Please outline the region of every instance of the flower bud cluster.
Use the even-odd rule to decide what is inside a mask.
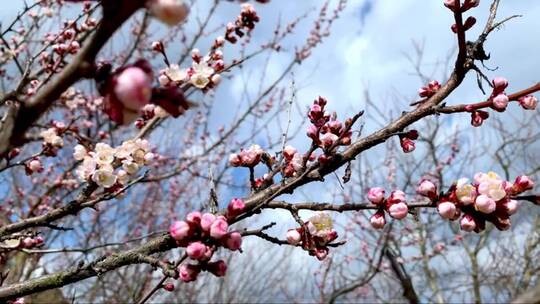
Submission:
[[[259,145],[252,145],[248,150],[242,150],[238,153],[230,154],[229,159],[229,164],[234,167],[254,167],[261,162],[262,157],[265,153]]]
[[[350,118],[343,123],[336,119],[336,113],[331,114],[324,110],[328,100],[320,96],[314,101],[307,115],[311,123],[307,130],[307,136],[311,138],[315,144],[327,152],[331,152],[336,146],[343,145],[350,145],[351,141],[352,133],[350,129],[352,122]]]
[[[526,176],[518,176],[513,183],[502,179],[494,172],[487,173],[477,173],[471,184],[467,178],[463,178],[454,183],[445,194],[436,195],[436,188],[431,182],[423,181],[418,185],[417,192],[422,195],[427,197],[435,204],[440,215],[444,218],[452,221],[461,218],[460,223],[462,230],[479,232],[485,229],[485,221],[493,223],[500,230],[506,230],[510,228],[510,216],[516,212],[518,205],[517,201],[513,199],[513,197],[533,188],[534,184],[532,180]]]
[[[299,172],[302,168],[303,163],[304,159],[303,155],[297,151],[297,149],[289,145],[284,148],[283,152],[283,156],[285,161],[285,167],[283,170],[283,175],[286,177],[290,177],[295,176],[297,172]]]
[[[376,187],[369,189],[367,196],[369,201],[379,207],[375,214],[370,217],[370,222],[373,227],[377,229],[382,229],[386,223],[385,212],[386,212],[393,218],[400,220],[406,217],[409,211],[408,206],[406,202],[406,196],[404,192],[400,190],[392,191],[388,198],[385,198],[385,190],[380,187]]]
[[[430,82],[429,81],[428,85],[423,87],[419,89],[418,93],[420,97],[427,98],[428,98],[434,95],[441,87],[440,83],[438,81],[434,80]]]
[[[62,122],[57,121],[53,121],[53,127],[40,132],[40,135],[43,139],[42,150],[44,155],[49,156],[56,156],[57,152],[59,148],[63,147],[64,143],[63,139],[61,136],[67,129],[66,125]]]
[[[241,250],[242,241],[242,237],[240,233],[236,231],[228,232],[229,228],[228,221],[243,212],[245,208],[244,202],[240,199],[235,198],[229,203],[226,216],[216,215],[209,213],[202,214],[196,211],[188,214],[185,220],[181,221],[176,221],[169,227],[169,233],[176,242],[179,247],[185,247],[187,256],[197,264],[186,263],[182,265],[178,268],[180,281],[189,282],[196,280],[201,271],[207,271],[219,277],[224,276],[227,269],[226,263],[222,260],[210,262],[211,259],[220,246],[233,251]]]
[[[76,170],[76,173],[80,180],[87,181],[91,180],[101,187],[111,189],[124,186],[129,182],[130,178],[136,174],[144,165],[148,165],[155,158],[155,154],[151,152],[148,141],[143,139],[131,140],[123,142],[121,146],[114,148],[104,143],[100,143],[96,144],[94,151],[88,151],[86,147],[79,145],[75,146],[73,155],[75,159],[82,162]]]
[[[225,39],[231,43],[235,44],[238,40],[238,38],[242,38],[245,34],[245,32],[251,32],[254,28],[256,23],[260,21],[260,19],[255,9],[252,5],[248,3],[244,3],[241,7],[241,11],[239,15],[234,23],[228,23],[226,26]]]
[[[287,240],[289,244],[302,247],[305,250],[309,252],[309,255],[314,256],[320,260],[324,260],[329,253],[328,245],[338,237],[337,233],[333,228],[333,222],[329,214],[324,212],[318,212],[307,220],[302,227],[291,229],[287,232]]]

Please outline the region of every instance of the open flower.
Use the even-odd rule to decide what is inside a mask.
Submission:
[[[98,184],[98,185],[103,187],[105,188],[109,188],[113,186],[116,183],[117,177],[110,168],[104,168],[95,171],[92,176],[92,180]]]

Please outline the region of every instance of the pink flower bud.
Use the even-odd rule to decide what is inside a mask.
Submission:
[[[323,147],[325,148],[329,148],[336,143],[339,138],[338,136],[332,133],[327,133],[323,135],[322,135],[320,139]]]
[[[307,136],[312,139],[312,140],[317,142],[319,140],[318,137],[319,137],[318,128],[314,125],[310,125],[307,130]]]
[[[405,137],[404,137],[400,139],[400,144],[402,148],[404,153],[409,153],[415,150],[415,145],[414,141],[409,138]]]
[[[36,159],[32,159],[28,164],[28,168],[33,172],[42,172],[43,170],[42,164],[41,164],[40,160]]]
[[[235,251],[240,249],[242,244],[242,237],[240,233],[238,232],[232,232],[228,234],[226,238],[225,243],[226,248],[231,249],[229,250]]]
[[[35,244],[33,239],[30,237],[26,237],[21,241],[20,246],[23,248],[29,249],[33,247],[34,247]]]
[[[186,217],[186,220],[187,222],[195,225],[199,225],[201,222],[201,217],[202,217],[201,213],[197,211],[192,211],[194,212],[190,212]]]
[[[227,208],[228,210],[228,215],[231,216],[235,216],[240,214],[244,211],[245,207],[245,204],[243,200],[238,198],[233,198],[229,204]]]
[[[226,235],[227,234],[228,224],[224,219],[220,218],[217,218],[212,224],[210,228],[210,235],[211,237],[216,239],[220,239]]]
[[[42,236],[38,236],[34,238],[34,244],[35,246],[39,246],[43,245],[44,241],[43,237]]]
[[[438,204],[437,209],[442,218],[451,220],[454,219],[456,211],[456,207],[454,203],[450,202],[442,202]]]
[[[518,99],[518,103],[526,110],[535,110],[538,103],[538,101],[536,97],[532,95],[528,95]]]
[[[198,241],[197,242],[193,242],[188,245],[186,249],[186,254],[191,258],[197,260],[201,259],[203,257],[207,250],[207,246],[202,243],[203,242]]]
[[[204,213],[201,218],[200,225],[201,225],[201,229],[206,232],[209,232],[211,228],[211,226],[216,219],[215,215],[214,215],[210,213]]]
[[[175,291],[174,290],[175,288],[173,283],[168,283],[164,285],[163,288],[165,290],[169,292]]]
[[[508,80],[502,77],[497,77],[492,81],[493,87],[493,96],[501,94],[508,86]]]
[[[315,251],[315,255],[317,259],[321,261],[325,259],[327,257],[328,253],[328,249],[326,248],[316,248]]]
[[[492,103],[493,108],[498,111],[501,112],[505,110],[508,104],[509,100],[508,96],[505,94],[500,94],[493,98]]]
[[[406,217],[408,212],[408,207],[406,203],[402,202],[394,204],[393,204],[390,206],[388,211],[389,211],[390,216],[396,219],[400,220]]]
[[[200,268],[196,265],[188,264],[183,264],[178,268],[179,274],[179,279],[184,282],[188,282],[195,281],[197,277],[200,272]]]
[[[456,0],[444,0],[444,5],[453,11],[457,9],[456,5],[454,4],[456,4]]]
[[[477,225],[475,220],[471,215],[467,214],[465,214],[462,218],[460,222],[460,226],[462,230],[469,232],[471,232],[475,230]]]
[[[170,235],[177,241],[181,241],[187,238],[190,234],[190,228],[189,224],[184,221],[176,221],[170,226],[169,231]]]
[[[471,125],[475,127],[478,127],[482,125],[484,120],[485,120],[489,117],[489,113],[484,111],[475,111],[471,113]]]
[[[222,260],[217,261],[212,263],[208,263],[207,266],[208,271],[218,277],[222,277],[225,276],[227,270],[227,266],[225,262]]]
[[[152,80],[141,68],[135,67],[129,67],[123,71],[117,76],[114,91],[119,101],[127,108],[136,112],[150,101],[152,93]]]
[[[234,153],[229,155],[229,164],[234,167],[239,167],[240,165],[241,167],[242,161],[238,154]]]
[[[488,214],[489,214],[495,211],[496,207],[496,202],[491,198],[486,195],[480,195],[476,198],[475,203],[475,209],[483,213]]]
[[[283,153],[284,158],[288,160],[291,160],[297,152],[297,149],[289,145],[284,148]]]
[[[155,41],[153,42],[152,43],[152,47],[153,51],[158,52],[163,52],[164,48],[163,43],[160,41]]]
[[[432,182],[428,180],[422,180],[417,187],[416,192],[421,195],[424,196],[432,198],[432,197],[436,196],[437,189],[436,185]]]
[[[517,176],[514,182],[514,188],[516,188],[517,192],[522,192],[533,189],[534,185],[534,183],[529,177],[525,175]]]
[[[189,7],[185,4],[183,0],[149,0],[149,9],[152,14],[158,19],[168,25],[173,26],[182,22],[185,20],[189,12]]]
[[[377,229],[381,229],[385,226],[386,222],[384,212],[380,211],[378,211],[370,217],[370,222],[373,228]]]
[[[368,200],[374,204],[380,204],[384,199],[385,194],[385,190],[383,188],[379,187],[373,187],[375,188],[371,188],[368,192]]]
[[[300,243],[301,239],[301,234],[295,229],[291,229],[289,230],[288,230],[286,235],[287,241],[288,243],[292,245],[296,245]]]
[[[517,201],[515,200],[507,200],[504,205],[507,211],[508,215],[511,215],[515,214],[519,206]]]
[[[390,204],[394,204],[407,201],[406,200],[405,194],[404,192],[400,190],[392,191],[388,199],[388,203]]]

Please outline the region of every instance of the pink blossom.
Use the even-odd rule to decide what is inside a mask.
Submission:
[[[325,148],[329,148],[337,142],[339,138],[338,136],[332,133],[329,132],[323,135],[322,135],[320,139],[323,147]]]
[[[505,206],[509,216],[515,214],[519,206],[517,201],[515,200],[509,200],[505,202],[504,206]]]
[[[494,109],[501,112],[505,110],[508,104],[509,100],[508,96],[507,95],[502,93],[493,98],[492,102],[493,106]]]
[[[197,241],[189,244],[186,249],[186,254],[191,258],[197,260],[201,259],[204,255],[207,250],[207,246],[202,243],[203,242]]]
[[[381,229],[385,226],[386,222],[384,212],[378,211],[370,217],[370,222],[373,228],[377,229]]]
[[[220,218],[217,218],[212,224],[210,228],[210,235],[211,237],[216,239],[220,239],[226,235],[227,234],[228,224],[224,219]]]
[[[127,108],[136,112],[150,101],[152,93],[152,80],[141,68],[135,67],[129,67],[123,71],[117,76],[114,91],[119,101]]]
[[[394,204],[407,201],[406,200],[406,196],[404,192],[400,190],[396,190],[392,192],[391,193],[388,199],[388,203],[390,204]]]
[[[202,217],[201,213],[197,211],[192,211],[194,212],[190,212],[186,217],[186,221],[190,223],[195,225],[199,225],[201,222],[201,217]]]
[[[494,88],[493,91],[493,95],[498,95],[504,91],[508,86],[508,80],[502,77],[496,77],[492,82]]]
[[[484,111],[482,111],[478,110],[480,111],[475,111],[471,113],[471,125],[475,127],[478,127],[482,125],[484,120],[485,120],[489,117],[489,113]]]
[[[227,264],[222,260],[220,260],[215,262],[209,263],[207,265],[209,273],[210,272],[216,276],[218,277],[222,277],[225,276],[227,269]]]
[[[229,164],[234,167],[238,167],[241,166],[242,162],[242,161],[238,154],[234,153],[233,153],[229,155]]]
[[[417,187],[416,192],[421,195],[424,196],[428,197],[432,197],[436,195],[437,188],[435,184],[432,182],[428,180],[422,180]]]
[[[321,261],[325,259],[327,257],[328,253],[328,249],[326,248],[316,248],[315,251],[315,255],[317,259]]]
[[[196,265],[188,264],[183,264],[178,268],[179,274],[179,279],[184,282],[188,282],[195,281],[197,277],[200,272],[200,268]]]
[[[480,195],[476,198],[475,203],[475,209],[483,213],[488,214],[489,214],[495,211],[496,207],[496,203],[493,199],[486,195]]]
[[[168,283],[164,285],[163,288],[165,290],[169,292],[175,291],[174,290],[175,288],[173,283]]]
[[[455,216],[456,211],[456,207],[454,203],[450,202],[441,202],[443,203],[439,203],[437,207],[437,210],[441,216],[442,217],[446,219],[453,219]]]
[[[231,232],[226,236],[225,245],[227,248],[233,251],[238,250],[241,248],[242,242],[242,237],[240,233],[238,232]]]
[[[525,175],[522,175],[515,178],[514,187],[516,187],[518,191],[518,192],[522,192],[533,189],[534,185],[534,183],[529,177]]]
[[[438,81],[434,80],[430,82],[429,82],[427,86],[420,88],[418,92],[420,97],[430,97],[434,95],[441,87],[440,83]]]
[[[444,0],[444,5],[449,8],[449,9],[454,10],[456,9],[455,2],[456,4],[456,0]]]
[[[474,218],[470,215],[469,214],[465,214],[462,218],[460,222],[460,226],[462,230],[469,232],[474,231],[476,228],[476,222]]]
[[[25,237],[21,242],[21,247],[28,249],[34,247],[35,244],[33,239],[30,237]]]
[[[405,137],[404,137],[400,140],[400,144],[402,148],[404,153],[409,153],[414,151],[415,149],[415,142],[409,138]]]
[[[313,124],[309,126],[307,130],[307,136],[311,138],[314,141],[318,141],[319,131],[318,133],[318,128],[314,125]]]
[[[181,241],[188,237],[190,234],[190,228],[189,224],[184,221],[176,221],[170,226],[169,231],[170,235],[177,241]]]
[[[528,95],[518,99],[518,103],[526,110],[535,110],[538,103],[538,99],[534,96],[532,95]]]
[[[290,161],[298,151],[297,150],[297,149],[289,145],[287,145],[283,150],[283,154],[284,158]]]
[[[228,210],[228,215],[231,216],[235,216],[242,213],[243,212],[245,208],[245,204],[243,200],[238,198],[233,198],[230,202],[227,208]]]
[[[396,219],[400,220],[406,217],[408,212],[408,208],[407,204],[403,202],[399,202],[399,203],[392,204],[389,208],[389,212],[390,216]]]
[[[200,224],[203,231],[208,232],[210,231],[211,226],[216,219],[215,215],[210,213],[204,213],[201,218]]]
[[[189,12],[189,7],[185,4],[183,0],[149,0],[149,9],[152,14],[158,19],[168,25],[173,26],[182,22],[185,20]]]
[[[301,234],[295,229],[291,229],[287,231],[286,239],[287,237],[287,242],[292,245],[297,245],[301,240]]]
[[[385,190],[383,188],[379,187],[373,187],[375,188],[370,188],[370,190],[368,192],[368,200],[374,204],[380,204],[384,199],[385,194]]]

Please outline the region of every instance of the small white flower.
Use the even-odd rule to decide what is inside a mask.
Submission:
[[[63,141],[61,137],[59,137],[55,128],[50,128],[40,133],[40,136],[43,137],[45,143],[50,144],[54,146],[60,147],[63,145]]]
[[[173,64],[169,66],[171,67],[166,68],[165,73],[172,81],[179,82],[185,82],[188,77],[187,70],[185,69],[180,69],[179,65]]]
[[[214,74],[214,69],[208,65],[209,64],[205,61],[199,61],[201,62],[197,63],[194,62],[192,66],[193,72],[193,74],[197,74],[207,78]]]
[[[210,82],[209,78],[201,74],[193,74],[190,81],[192,85],[200,89],[204,89],[208,84]]]
[[[81,165],[77,168],[76,173],[80,180],[85,181],[93,174],[96,168],[97,164],[95,160],[91,157],[89,156],[85,156]]]
[[[129,176],[127,172],[126,171],[121,169],[121,170],[118,171],[116,175],[117,177],[118,182],[123,185],[125,185],[127,184],[129,180]]]
[[[105,188],[109,188],[113,186],[116,182],[117,178],[110,170],[106,169],[99,169],[94,172],[92,176],[92,180],[95,182],[100,186],[101,186]]]
[[[112,149],[103,149],[97,150],[97,148],[95,153],[92,153],[94,158],[99,165],[111,165],[114,160],[115,150],[111,148]]]
[[[139,165],[135,162],[126,159],[122,161],[122,167],[128,174],[133,175],[139,170]]]

